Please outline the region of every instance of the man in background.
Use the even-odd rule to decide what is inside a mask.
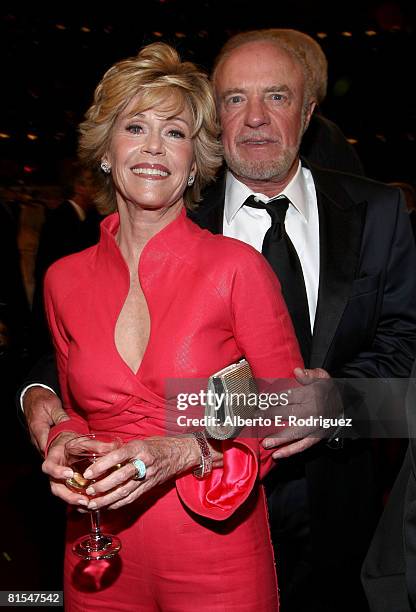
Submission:
[[[99,237],[99,225],[101,218],[96,209],[94,201],[95,189],[90,171],[83,168],[77,162],[72,162],[68,168],[65,177],[66,183],[63,189],[64,201],[55,209],[49,210],[40,235],[35,267],[35,289],[32,312],[31,356],[34,361],[51,349],[51,345],[43,305],[43,280],[46,272],[50,265],[60,258],[82,250],[95,244]]]

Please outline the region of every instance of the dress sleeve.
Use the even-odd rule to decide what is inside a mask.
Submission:
[[[280,289],[280,285],[274,273],[266,261],[258,254],[250,250],[233,277],[230,308],[234,336],[241,353],[249,362],[260,391],[267,392],[269,382],[281,379],[277,384],[283,390],[297,385],[292,375],[295,367],[303,367],[303,361],[290,317]],[[223,520],[229,517],[243,504],[250,494],[258,479],[262,479],[275,464],[271,454],[277,449],[265,450],[261,444],[262,437],[245,435],[243,431],[237,439],[223,442],[223,467],[215,470],[206,478],[201,481],[189,474],[178,479],[176,483],[178,492],[183,502],[195,513],[216,520]],[[265,436],[271,432],[263,432]]]
[[[68,390],[67,377],[69,342],[61,316],[56,289],[56,284],[54,275],[48,272],[45,278],[44,292],[45,306],[45,310],[55,349],[59,380],[63,405],[69,417],[69,419],[51,428],[45,452],[46,455],[51,444],[60,433],[64,432],[74,432],[80,435],[90,433],[88,425],[85,419],[72,407],[69,396]]]

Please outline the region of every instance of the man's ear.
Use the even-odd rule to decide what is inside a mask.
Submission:
[[[304,112],[303,128],[303,132],[304,134],[308,126],[312,115],[317,105],[316,101],[311,99],[308,103],[306,108]]]

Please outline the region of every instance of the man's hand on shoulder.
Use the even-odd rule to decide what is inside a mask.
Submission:
[[[26,391],[23,398],[23,409],[32,442],[37,449],[43,454],[45,450],[49,434],[51,427],[61,422],[70,419],[63,409],[61,401],[57,395],[50,390],[40,386],[33,386]]]

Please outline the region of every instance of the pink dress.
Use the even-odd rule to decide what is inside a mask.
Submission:
[[[166,434],[166,424],[176,407],[165,401],[167,382],[180,379],[203,379],[245,355],[256,377],[290,378],[302,362],[294,331],[275,276],[261,255],[242,242],[211,234],[192,223],[184,213],[152,238],[141,253],[138,274],[149,310],[151,325],[150,339],[138,371],[134,373],[119,355],[114,340],[115,325],[129,289],[129,271],[114,239],[120,221],[117,213],[102,222],[100,242],[94,247],[56,262],[48,271],[45,283],[46,310],[55,345],[63,402],[72,419],[55,427],[49,441],[65,430],[85,433],[90,431],[117,432],[124,440]],[[154,489],[152,493],[116,511],[103,511],[102,516],[106,528],[120,537],[123,548],[117,560],[85,563],[70,552],[73,539],[88,532],[88,517],[69,511],[65,568],[66,610],[81,611],[207,611],[265,612],[278,610],[278,598],[265,498],[260,480],[274,464],[270,451],[265,451],[256,438],[223,442],[224,466],[202,481],[187,473]]]

